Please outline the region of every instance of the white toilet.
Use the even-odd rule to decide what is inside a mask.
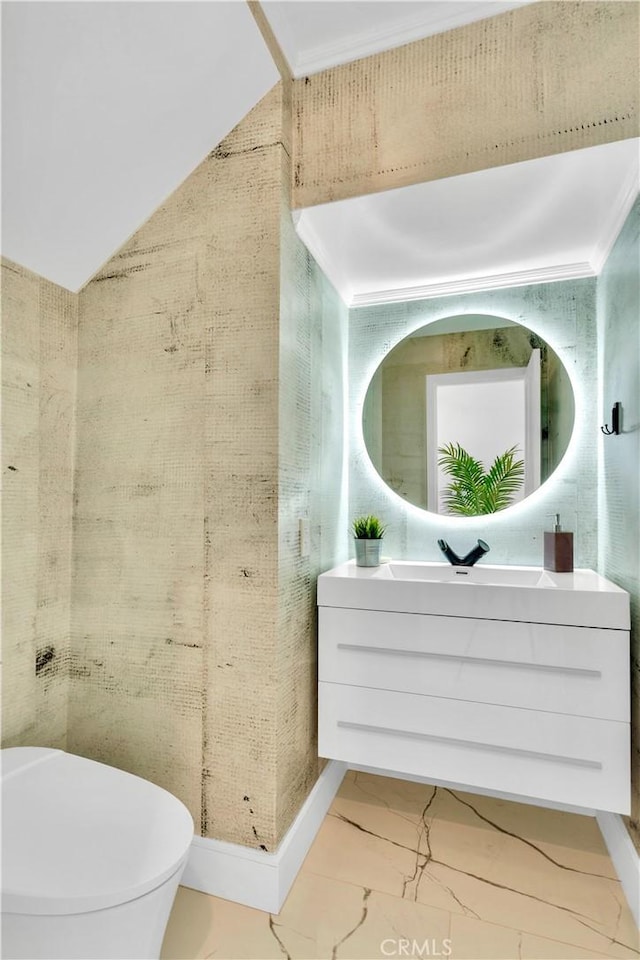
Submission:
[[[193,821],[186,807],[170,793],[142,779],[103,764],[57,750],[32,747],[2,749],[2,955],[5,960],[145,960],[157,960],[177,887],[185,866],[193,834]]]

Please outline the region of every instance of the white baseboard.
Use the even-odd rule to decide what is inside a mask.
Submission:
[[[189,857],[181,883],[187,887],[275,914],[280,911],[293,882],[348,769],[395,776],[387,771],[329,760],[275,854],[267,853],[240,845],[194,836]],[[640,859],[620,814],[554,805],[576,813],[595,815],[633,916],[640,928]],[[517,801],[549,805],[538,800],[512,795],[491,793],[473,787],[474,791]],[[469,790],[468,786],[438,781],[438,785]],[[420,782],[437,783],[431,779],[402,776]]]
[[[274,914],[279,912],[307,853],[338,790],[348,767],[346,763],[331,759],[326,765],[280,845],[275,853],[267,853],[240,845],[201,837],[194,837],[188,861],[181,881],[182,885]]]
[[[640,928],[640,857],[620,815],[608,812],[597,811],[596,818],[624,892],[637,926]]]

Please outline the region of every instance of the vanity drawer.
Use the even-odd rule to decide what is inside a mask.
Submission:
[[[482,619],[319,607],[319,680],[324,681],[515,707],[610,720],[629,721],[629,636],[628,631]]]
[[[406,774],[411,774],[589,808],[626,813],[630,812],[629,725],[617,721],[601,720],[478,703],[322,682],[319,686],[319,756]]]

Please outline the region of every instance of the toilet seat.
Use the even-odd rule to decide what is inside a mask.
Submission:
[[[194,823],[185,805],[167,791],[141,778],[106,765],[54,749],[21,747],[2,750],[3,835],[2,912],[38,915],[75,914],[98,910],[137,899],[159,886],[180,868],[190,848]]]

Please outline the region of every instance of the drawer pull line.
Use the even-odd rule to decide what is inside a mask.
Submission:
[[[336,648],[363,652],[418,657],[464,663],[527,669],[546,672],[567,674],[588,677],[601,678],[602,674],[600,670],[595,670],[558,665],[539,664],[523,661],[514,661],[466,656],[425,651],[418,651],[348,643],[338,643]]]
[[[500,745],[441,736],[353,722],[338,720],[336,725],[339,727],[375,733],[464,747],[495,752],[532,759],[551,761],[586,768],[601,770],[603,765],[599,762],[585,759],[545,753]]]

